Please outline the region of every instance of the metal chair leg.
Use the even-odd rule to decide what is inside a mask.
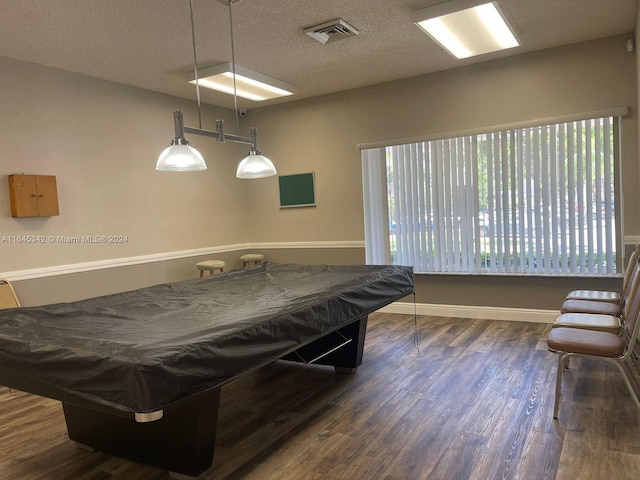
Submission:
[[[630,367],[626,362],[616,362],[614,361],[621,373],[624,381],[638,409],[640,410],[640,390],[633,376],[633,372]]]
[[[562,379],[563,373],[570,358],[570,354],[559,354],[556,383],[555,398],[553,419],[558,419],[559,404],[561,395]]]

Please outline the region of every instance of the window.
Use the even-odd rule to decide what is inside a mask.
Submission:
[[[467,272],[557,274],[613,274],[621,270],[617,255],[620,238],[619,179],[617,134],[619,117],[607,116],[597,118],[366,149],[362,150],[367,262],[412,265],[416,272]]]

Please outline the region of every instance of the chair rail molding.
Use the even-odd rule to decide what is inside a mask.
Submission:
[[[177,259],[224,253],[247,250],[290,249],[330,249],[353,248],[364,248],[364,241],[320,241],[318,242],[277,242],[236,244],[159,253],[86,262],[72,264],[49,266],[21,270],[0,272],[0,277],[12,281],[27,280],[62,275],[150,263],[168,261]]]

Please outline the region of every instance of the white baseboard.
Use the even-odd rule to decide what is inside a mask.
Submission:
[[[560,311],[498,307],[454,305],[428,304],[421,303],[415,304],[407,302],[395,302],[378,311],[380,312],[413,315],[414,311],[418,315],[476,319],[498,320],[539,323],[552,323],[560,313]]]

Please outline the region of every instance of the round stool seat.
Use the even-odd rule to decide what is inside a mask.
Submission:
[[[200,272],[200,277],[202,277],[205,271],[209,271],[211,275],[216,270],[220,270],[221,274],[225,266],[225,262],[220,260],[207,260],[196,263],[196,267]]]
[[[240,259],[243,263],[243,267],[248,267],[251,262],[252,262],[257,265],[257,264],[263,260],[264,260],[264,255],[262,254],[245,254],[240,257]]]

